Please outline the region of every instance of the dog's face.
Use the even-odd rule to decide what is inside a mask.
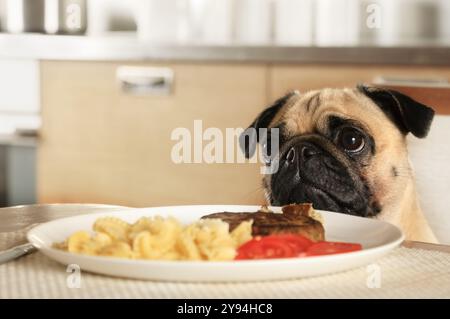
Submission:
[[[264,176],[263,183],[269,201],[274,205],[283,205],[293,203],[312,202],[315,208],[340,212],[368,217],[379,215],[382,211],[395,209],[412,177],[407,154],[405,135],[410,132],[418,137],[425,137],[428,131],[434,114],[433,110],[398,92],[370,87],[360,86],[355,89],[327,89],[309,92],[305,94],[291,93],[282,98],[258,116],[249,128],[279,128],[279,152],[270,155],[266,165],[273,165],[278,168],[273,174]],[[252,156],[255,151],[257,141],[264,143],[271,138],[263,138],[256,133],[241,139],[241,145],[247,157]]]

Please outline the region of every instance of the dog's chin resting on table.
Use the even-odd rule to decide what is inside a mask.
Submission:
[[[294,203],[311,202],[316,209],[327,210],[365,217],[377,218],[394,224],[401,228],[407,239],[428,242],[437,242],[420,208],[417,197],[413,172],[409,161],[405,136],[410,133],[419,138],[424,138],[428,133],[434,114],[432,109],[396,91],[380,88],[361,85],[353,89],[324,89],[305,93],[291,92],[263,111],[240,137],[240,144],[247,158],[253,156],[258,142],[266,154],[266,165],[270,168],[275,168],[271,174],[264,175],[263,184],[268,201],[273,205],[283,205]],[[270,152],[273,132],[272,128],[278,129],[278,150]],[[269,129],[264,137],[261,128]]]

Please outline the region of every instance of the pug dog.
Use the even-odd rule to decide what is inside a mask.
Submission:
[[[434,116],[434,110],[397,91],[361,85],[353,89],[323,89],[305,93],[291,92],[263,111],[240,137],[240,145],[246,157],[250,158],[254,155],[258,142],[264,148],[269,149],[268,143],[272,138],[261,136],[260,129],[265,128],[269,135],[274,127],[278,133],[278,152],[268,153],[266,165],[278,168],[263,177],[263,186],[268,201],[272,205],[279,206],[294,203],[311,202],[316,209],[331,211],[365,217],[377,218],[391,223],[401,228],[407,239],[428,242],[437,242],[420,208],[417,197],[414,176],[408,157],[406,135],[410,133],[419,138],[426,137]]]

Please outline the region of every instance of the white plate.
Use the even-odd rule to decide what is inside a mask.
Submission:
[[[152,280],[202,282],[255,281],[297,278],[325,274],[346,270],[371,263],[399,245],[403,240],[403,235],[398,228],[385,222],[324,211],[320,211],[324,219],[325,232],[327,240],[361,243],[363,247],[362,251],[333,255],[303,258],[218,262],[130,260],[117,258],[88,256],[69,253],[52,248],[53,243],[62,241],[77,230],[91,230],[94,222],[97,218],[104,216],[114,216],[130,222],[134,222],[141,217],[158,215],[175,217],[183,223],[189,223],[197,220],[206,214],[225,211],[234,212],[255,212],[260,206],[184,206],[158,207],[97,214],[81,215],[52,221],[33,228],[27,235],[29,241],[43,253],[52,259],[66,265],[71,264],[78,264],[82,271],[86,271],[113,276]],[[275,211],[280,211],[280,208],[271,208]]]

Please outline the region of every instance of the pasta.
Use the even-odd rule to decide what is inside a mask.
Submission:
[[[93,227],[94,231],[101,233],[104,233],[110,236],[114,240],[122,241],[126,241],[127,239],[130,228],[129,224],[117,218],[108,217],[104,217],[97,220]]]
[[[177,220],[171,217],[165,218],[157,216],[152,218],[144,217],[131,224],[117,218],[105,217],[97,219],[93,226],[94,234],[84,231],[79,231],[73,234],[63,243],[56,243],[53,247],[70,252],[94,256],[106,256],[132,259],[165,260],[225,261],[235,259],[236,249],[243,243],[251,239],[252,221],[244,221],[230,233],[229,224],[218,219],[203,219],[189,225],[184,226]]]

